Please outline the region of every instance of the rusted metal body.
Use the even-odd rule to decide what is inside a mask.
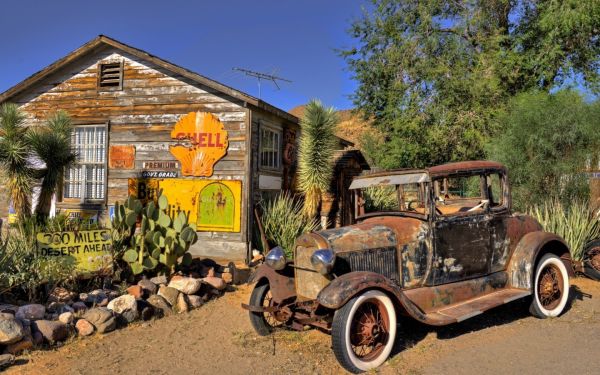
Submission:
[[[394,301],[397,312],[431,325],[443,325],[461,321],[494,307],[531,294],[536,263],[544,253],[553,253],[560,257],[571,274],[572,270],[568,247],[560,237],[542,231],[539,223],[529,216],[511,212],[511,199],[506,170],[501,164],[487,161],[475,161],[443,165],[423,170],[405,170],[373,174],[355,179],[353,186],[363,187],[405,183],[419,184],[424,203],[418,211],[365,214],[358,203],[356,210],[357,224],[303,235],[296,242],[294,263],[286,267],[287,281],[278,272],[259,269],[255,281],[270,282],[273,292],[279,295],[278,302],[288,301],[279,307],[293,311],[287,323],[298,322],[295,311],[300,309],[304,324],[314,325],[315,321],[307,323],[306,314],[312,319],[322,317],[320,328],[328,327],[334,312],[354,297],[368,290],[376,289],[384,292]],[[481,176],[483,198],[488,202],[454,214],[444,214],[436,205],[435,183],[446,184],[446,178],[456,176]],[[329,274],[324,275],[316,271],[311,262],[311,255],[318,249],[329,249],[335,253],[335,265]],[[494,198],[487,181],[492,174],[498,177],[502,188],[500,196]],[[360,203],[361,197],[357,196],[355,200]],[[499,203],[491,205],[495,198]]]

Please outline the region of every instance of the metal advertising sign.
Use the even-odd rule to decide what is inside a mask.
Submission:
[[[38,233],[36,237],[37,241],[37,248],[40,255],[48,257],[70,257],[76,264],[76,270],[80,273],[99,273],[110,272],[112,268],[111,243],[111,239],[110,230],[106,229],[98,230],[71,232]]]
[[[112,145],[109,149],[109,167],[116,169],[135,169],[135,145]]]
[[[88,224],[97,223],[99,216],[100,212],[96,210],[74,209],[66,209],[61,211],[61,213],[65,214],[69,220],[76,221]]]
[[[174,178],[178,177],[176,171],[142,171],[141,173],[141,177],[144,178]]]
[[[216,116],[210,113],[200,112],[192,112],[180,118],[171,133],[171,138],[176,140],[180,143],[170,147],[170,151],[181,164],[183,176],[207,177],[212,176],[215,163],[226,155],[228,147],[228,134],[223,125]]]
[[[160,170],[179,169],[179,164],[178,162],[168,161],[145,161],[142,165],[143,170],[144,169],[156,169]]]
[[[158,179],[157,179],[129,179],[129,194],[134,196],[143,201],[155,199],[160,189],[167,198],[169,202],[170,215],[174,216],[183,211],[189,215],[189,221],[196,225],[198,231],[239,232],[241,227],[241,181],[221,180]]]

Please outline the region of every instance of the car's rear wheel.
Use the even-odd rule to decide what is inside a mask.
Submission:
[[[556,317],[561,314],[565,307],[568,299],[569,289],[569,280],[567,270],[564,264],[559,257],[553,254],[545,254],[540,260],[537,265],[534,281],[534,293],[532,302],[530,308],[530,312],[536,317],[541,318]]]
[[[332,344],[335,355],[340,364],[347,370],[354,373],[358,373],[375,368],[384,363],[390,354],[394,343],[396,332],[396,313],[392,301],[383,292],[376,290],[371,290],[351,299],[340,309],[335,312],[332,327]]]
[[[272,332],[274,328],[284,325],[281,321],[277,319],[274,313],[264,312],[256,312],[250,311],[249,314],[251,324],[257,333],[262,336],[266,336]],[[272,296],[269,283],[265,283],[255,286],[255,287],[251,295],[249,303],[252,306],[259,306],[268,307],[275,306],[272,300]]]

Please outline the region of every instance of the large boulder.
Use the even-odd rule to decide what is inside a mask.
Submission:
[[[107,333],[116,329],[116,320],[111,310],[101,307],[93,308],[89,310],[84,314],[83,318],[85,319],[93,325],[99,333]]]
[[[127,294],[122,296],[121,296],[114,299],[109,302],[107,308],[122,316],[128,323],[130,323],[137,319],[139,315],[138,312],[136,299],[133,295]]]
[[[208,276],[202,279],[202,281],[203,281],[214,288],[218,290],[222,290],[226,288],[226,284],[223,279],[220,278],[215,276]]]
[[[64,340],[68,337],[68,331],[67,326],[63,323],[59,321],[42,320],[38,320],[32,323],[32,327],[37,331],[41,333],[45,339],[51,343]]]
[[[11,365],[15,360],[15,356],[11,354],[4,354],[0,355],[0,368],[2,368]]]
[[[157,293],[158,289],[158,285],[153,282],[150,280],[146,279],[142,279],[136,284],[139,286],[144,290],[144,295],[149,296]]]
[[[165,285],[168,283],[167,278],[165,275],[159,275],[161,276],[157,276],[150,279],[150,281],[157,285]]]
[[[31,349],[34,345],[34,344],[31,337],[27,337],[17,342],[6,346],[5,352],[10,354],[14,354],[15,355],[27,350]]]
[[[90,322],[85,319],[80,319],[76,322],[75,327],[77,331],[80,336],[88,336],[94,333],[94,327]]]
[[[179,292],[177,289],[170,287],[162,285],[161,285],[159,289],[158,295],[164,298],[169,304],[169,305],[174,306],[176,305]]]
[[[202,285],[202,280],[189,277],[174,277],[167,286],[174,288],[183,293],[188,295],[197,293],[200,289]]]
[[[189,310],[189,305],[187,299],[187,295],[181,292],[178,296],[177,302],[175,306],[173,306],[173,308],[176,312],[181,313],[188,312]]]
[[[76,299],[77,295],[77,293],[73,292],[61,287],[55,287],[49,294],[47,302],[52,302],[67,303],[71,302]]]
[[[20,306],[16,314],[16,318],[21,319],[35,320],[39,320],[44,319],[46,311],[45,306],[40,304],[29,304],[27,305]]]
[[[204,302],[201,296],[193,295],[188,295],[187,298],[190,308],[194,309],[199,307],[202,306]]]
[[[0,313],[0,344],[6,345],[15,343],[21,340],[25,334],[25,332],[21,324],[15,318],[12,314],[4,313]]]
[[[141,286],[137,285],[131,285],[131,286],[127,288],[127,293],[137,299],[143,298],[144,294],[144,290]]]
[[[65,324],[69,324],[73,323],[74,319],[74,313],[72,312],[65,312],[61,314],[60,314],[58,318],[59,321]]]
[[[170,314],[171,313],[171,309],[168,303],[164,298],[159,295],[152,295],[145,301],[149,304],[154,308],[156,314],[160,316],[165,316]]]
[[[80,300],[91,306],[105,306],[109,303],[109,298],[106,292],[102,289],[98,289],[88,293],[81,293],[79,296]]]

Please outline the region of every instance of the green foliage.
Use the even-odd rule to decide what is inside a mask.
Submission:
[[[304,233],[311,232],[317,230],[319,226],[319,222],[312,217],[309,218],[304,214],[302,202],[293,198],[287,192],[277,196],[274,200],[261,203],[263,214],[261,219],[267,240],[272,243],[281,246],[284,250],[288,258],[293,258],[293,248],[296,238]]]
[[[30,145],[28,141],[28,128],[24,125],[25,117],[15,104],[5,103],[0,106],[0,167],[6,180],[6,185],[9,192],[9,196],[18,217],[28,217],[31,211],[31,195],[33,180],[33,171],[30,165],[29,159],[30,153]]]
[[[301,131],[298,155],[298,183],[299,189],[304,195],[304,210],[307,217],[314,218],[317,212],[322,194],[328,190],[333,174],[333,155],[336,145],[336,138],[334,133],[338,120],[335,110],[331,108],[324,108],[319,100],[311,100],[307,105],[301,123]]]
[[[60,182],[64,170],[70,166],[76,159],[76,154],[72,151],[70,142],[72,130],[71,120],[67,113],[63,111],[58,111],[49,117],[44,126],[32,128],[28,133],[29,140],[28,141],[38,157],[44,162],[46,166],[41,172],[41,176],[42,180],[40,193],[35,211],[38,217],[48,217],[51,206],[51,200]]]
[[[520,94],[512,100],[507,111],[499,120],[504,130],[502,134],[492,140],[489,145],[490,157],[505,164],[508,168],[515,207],[522,209],[529,205],[540,203],[547,199],[560,199],[563,203],[577,199],[586,199],[589,195],[589,184],[587,176],[582,172],[591,156],[597,155],[600,142],[600,103],[586,103],[580,95],[575,92],[567,90],[552,94],[540,92]]]
[[[161,194],[158,199],[158,208],[152,200],[144,206],[140,201],[131,196],[122,204],[115,202],[115,216],[112,222],[112,236],[116,259],[121,259],[127,263],[135,275],[148,271],[173,273],[178,265],[190,265],[192,258],[188,251],[190,246],[197,242],[198,238],[193,224],[189,224],[187,215],[181,212],[172,219],[169,215],[167,198]],[[139,230],[136,231],[136,226],[139,221]]]
[[[362,190],[363,197],[365,201],[365,212],[373,212],[398,210],[398,195],[395,186],[391,186],[374,186],[366,188]]]
[[[590,207],[589,202],[584,200],[575,200],[567,205],[562,203],[557,199],[549,199],[529,209],[528,214],[536,218],[540,223],[545,231],[557,234],[563,238],[570,248],[572,257],[576,260],[582,260],[584,247],[589,241],[600,238],[600,212],[595,213]]]
[[[354,96],[355,106],[384,134],[384,138],[366,147],[369,158],[382,168],[421,167],[452,161],[485,157],[484,145],[488,138],[500,130],[496,119],[512,96],[535,88],[547,91],[570,82],[575,77],[583,77],[583,84],[594,92],[600,89],[598,66],[600,62],[600,5],[597,1],[501,0],[471,2],[465,1],[373,0],[372,11],[353,23],[350,32],[357,42],[357,46],[341,52],[359,84]]]
[[[36,237],[37,233],[42,232],[52,231],[58,228],[70,229],[64,225],[64,219],[60,217],[41,222],[32,218],[23,218],[7,233],[5,238],[0,241],[0,293],[10,292],[19,296],[24,297],[31,301],[44,299],[38,297],[53,286],[66,280],[72,276],[75,268],[75,262],[69,257],[47,257],[38,253]]]

